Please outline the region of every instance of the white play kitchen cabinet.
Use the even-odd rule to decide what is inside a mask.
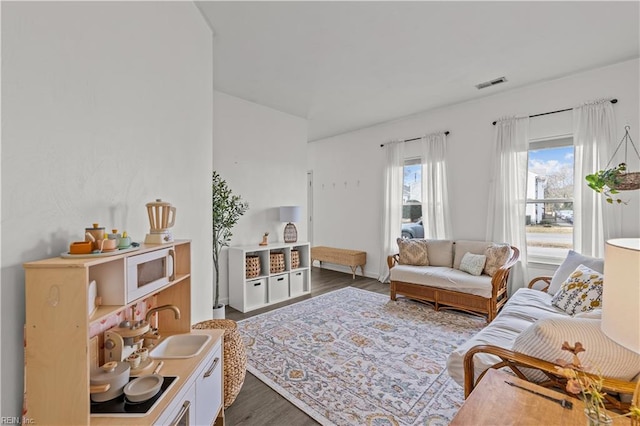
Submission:
[[[191,330],[191,245],[189,241],[177,241],[167,244],[142,245],[139,250],[105,257],[55,258],[25,263],[26,324],[25,331],[27,419],[36,424],[85,425],[140,425],[180,423],[198,425],[223,424],[222,342],[223,330]],[[158,328],[162,337],[183,333],[205,334],[211,337],[198,355],[187,358],[163,359],[162,376],[175,376],[174,381],[150,411],[143,415],[134,417],[123,415],[96,417],[92,415],[89,389],[91,367],[102,363],[96,356],[96,339],[90,339],[90,329],[116,314],[130,310],[139,302],[155,295],[155,306],[174,305],[181,311],[180,319],[176,319],[173,312],[167,309],[158,312]],[[172,267],[167,267],[166,282],[150,287],[148,291],[131,291],[131,274],[127,266],[135,263],[135,256],[166,256]],[[89,284],[96,280],[98,296],[104,295],[108,301],[92,310]]]
[[[256,309],[310,293],[310,248],[309,243],[276,243],[263,246],[258,245],[229,247],[229,302],[230,306],[244,313]],[[251,267],[251,259],[255,260],[255,271]],[[271,256],[276,256],[276,269]],[[278,269],[277,258],[283,261]]]

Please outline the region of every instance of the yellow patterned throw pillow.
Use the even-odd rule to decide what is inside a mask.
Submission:
[[[399,249],[399,264],[419,266],[428,266],[429,264],[426,240],[420,239],[414,239],[398,238],[397,242]]]
[[[582,312],[586,312],[601,307],[602,302],[603,282],[603,275],[583,265],[579,265],[575,270],[565,281],[561,286],[560,290],[556,293],[552,299],[552,305],[557,307],[572,315]]]

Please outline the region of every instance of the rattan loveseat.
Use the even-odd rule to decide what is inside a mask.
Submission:
[[[487,317],[488,324],[494,319],[507,300],[507,284],[510,272],[519,259],[519,251],[515,246],[510,246],[505,260],[491,276],[483,273],[478,277],[459,270],[462,259],[466,253],[484,254],[487,249],[495,245],[490,242],[461,240],[457,241],[441,240],[425,240],[430,264],[422,266],[400,264],[400,253],[389,256],[387,260],[390,271],[390,298],[395,301],[398,295],[434,304],[434,310],[445,309],[453,309]]]

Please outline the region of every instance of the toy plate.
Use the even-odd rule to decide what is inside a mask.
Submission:
[[[126,249],[115,249],[107,252],[84,254],[72,254],[68,252],[61,253],[61,257],[66,258],[92,258],[112,256],[134,251],[140,250],[140,247],[131,247]]]

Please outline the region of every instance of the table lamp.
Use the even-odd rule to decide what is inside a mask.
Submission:
[[[620,238],[607,241],[605,251],[602,315],[601,329],[611,339],[620,345],[636,353],[640,353],[640,238]],[[634,391],[633,405],[640,406],[640,379]]]
[[[300,220],[301,212],[301,206],[281,206],[280,209],[280,221],[287,223],[284,229],[284,243],[293,243],[297,242],[297,230],[293,222],[296,222]]]

